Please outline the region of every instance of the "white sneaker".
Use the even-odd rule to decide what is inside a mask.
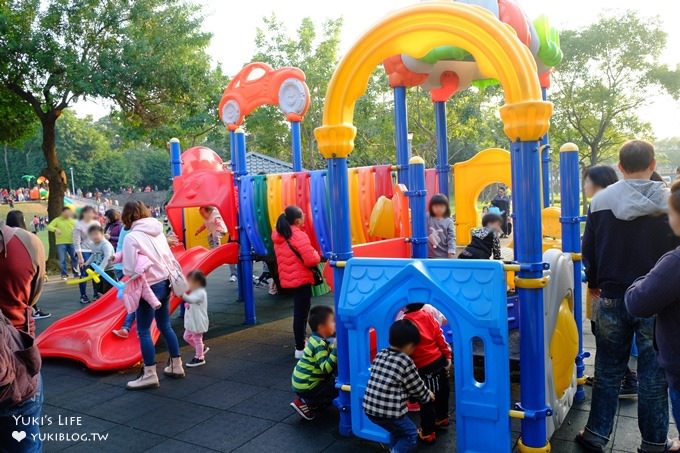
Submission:
[[[231,275],[230,280],[229,278],[230,282],[235,282],[237,281],[237,277],[235,275]]]
[[[299,360],[300,359],[304,356],[304,351],[302,350],[295,350],[294,357]]]

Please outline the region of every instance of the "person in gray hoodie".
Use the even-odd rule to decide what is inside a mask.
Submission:
[[[79,219],[72,233],[74,247],[78,260],[78,265],[81,277],[87,277],[85,263],[90,257],[92,253],[92,243],[88,236],[89,228],[95,225],[101,225],[96,219],[96,212],[94,207],[88,205],[81,208]],[[80,304],[86,304],[91,302],[86,293],[87,282],[79,283],[80,297]],[[97,297],[97,287],[94,281],[92,281],[93,289],[93,297]]]
[[[625,290],[638,278],[648,273],[660,257],[678,245],[668,223],[667,209],[668,189],[661,183],[649,180],[656,166],[653,146],[646,141],[634,140],[624,144],[619,152],[619,167],[624,179],[598,192],[592,200],[583,238],[583,255],[589,291],[595,300],[592,314],[596,330],[595,376],[590,415],[584,431],[578,434],[576,440],[586,451],[601,452],[608,442],[617,408],[620,385],[627,366],[632,339],[635,333],[638,350],[638,366],[639,388],[638,417],[642,441],[639,452],[657,452],[680,451],[680,442],[668,440],[668,395],[664,374],[656,359],[653,346],[653,319],[635,317],[628,313],[624,301]]]

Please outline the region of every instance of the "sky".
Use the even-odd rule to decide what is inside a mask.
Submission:
[[[415,0],[283,0],[193,0],[203,6],[206,17],[204,23],[205,30],[212,33],[213,37],[209,52],[213,59],[220,63],[227,74],[235,75],[254,53],[254,40],[257,27],[261,25],[261,18],[274,12],[287,27],[290,33],[294,33],[303,17],[311,17],[315,23],[321,23],[324,19],[343,17],[344,23],[341,44],[341,53],[346,52],[360,35],[389,12],[418,2]],[[647,17],[660,16],[668,36],[667,48],[662,61],[673,66],[680,62],[680,28],[677,22],[680,6],[671,0],[518,0],[530,18],[545,14],[558,29],[584,26],[596,20],[598,13],[635,10]],[[642,118],[651,123],[658,139],[678,135],[678,119],[680,115],[680,102],[660,96],[650,100],[649,104],[640,113]],[[84,102],[75,106],[79,115],[91,114],[99,118],[107,113],[107,106],[97,102]]]

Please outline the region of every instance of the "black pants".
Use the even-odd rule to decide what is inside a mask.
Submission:
[[[311,298],[312,294],[311,289],[311,285],[303,285],[299,287],[291,289],[293,295],[294,305],[293,327],[295,342],[295,346],[297,350],[303,350],[305,346],[306,330],[306,325],[308,320],[311,303]]]
[[[305,392],[301,392],[297,393],[298,397],[302,399],[306,404],[312,408],[323,408],[329,406],[338,395],[338,391],[335,385],[335,376],[330,375],[323,381],[313,388]]]
[[[447,418],[449,414],[449,403],[450,383],[445,370],[447,363],[447,359],[443,356],[429,366],[418,369],[418,372],[428,388],[435,394],[435,401],[421,405],[420,415],[421,421],[421,428],[424,436],[434,432],[436,428],[435,421]]]
[[[100,281],[99,283],[95,283],[95,288],[97,293],[101,294],[105,294],[108,290],[112,288],[112,285],[106,280],[102,277],[100,277]],[[115,274],[113,270],[108,270],[104,272],[109,276],[115,280],[117,280],[115,276]]]

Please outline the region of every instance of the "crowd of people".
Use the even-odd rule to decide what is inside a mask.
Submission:
[[[591,200],[582,241],[588,288],[587,312],[597,347],[589,421],[575,439],[586,452],[604,452],[613,428],[618,398],[637,397],[639,426],[642,440],[639,452],[680,452],[680,441],[668,439],[669,419],[669,395],[674,418],[680,423],[680,341],[675,333],[680,327],[680,180],[670,188],[655,175],[655,156],[652,144],[637,140],[626,143],[619,151],[620,181],[613,168],[600,166],[586,170],[583,186]],[[174,234],[166,234],[157,212],[138,201],[129,201],[121,212],[111,208],[101,213],[93,205],[80,208],[77,221],[69,206],[44,226],[55,235],[61,278],[87,278],[87,269],[94,263],[113,280],[126,281],[123,303],[127,312],[124,324],[111,334],[126,339],[135,321],[143,363],[139,376],[125,384],[130,391],[160,387],[151,325],[154,321],[170,352],[162,374],[173,379],[186,376],[185,367],[205,366],[208,349],[203,338],[209,327],[207,277],[197,270],[184,277],[170,247],[178,243]],[[377,352],[373,360],[361,409],[371,421],[391,433],[390,451],[409,452],[419,443],[435,443],[438,431],[449,426],[449,398],[453,356],[441,329],[446,320],[436,308],[417,301],[409,301],[389,330],[389,347]],[[22,212],[13,209],[0,227],[0,272],[6,283],[0,286],[0,356],[0,383],[10,390],[0,395],[0,446],[10,438],[13,416],[39,416],[43,400],[40,358],[34,344],[35,319],[45,315],[37,306],[45,272],[45,253],[36,235],[29,232]],[[290,205],[280,215],[272,232],[279,288],[293,298],[293,338],[295,363],[290,382],[296,398],[289,404],[304,420],[312,420],[336,398],[335,314],[329,306],[312,306],[312,287],[321,283],[319,267],[321,258],[304,229],[304,210]],[[509,233],[507,214],[511,207],[504,188],[500,188],[493,204],[499,211],[485,212],[467,247],[457,248],[449,200],[443,193],[432,196],[427,209],[428,254],[431,259],[500,259],[500,237]],[[218,247],[229,232],[218,210],[210,205],[199,209],[205,222],[194,234],[207,230],[210,248]],[[193,358],[183,363],[178,336],[171,325],[169,304],[172,293],[182,298],[183,338],[193,349]],[[80,303],[86,304],[101,297],[111,286],[104,279],[93,284],[90,298],[87,281],[79,283]],[[629,368],[632,342],[637,345],[637,370]],[[418,427],[407,413],[416,406],[420,412]],[[14,359],[16,351],[23,351],[20,361]],[[40,439],[30,436],[38,447]]]

